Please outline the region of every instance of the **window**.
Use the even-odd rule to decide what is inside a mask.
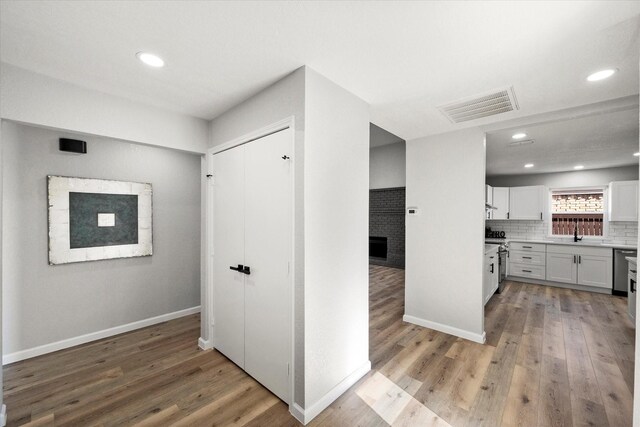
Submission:
[[[552,211],[551,234],[556,236],[573,235],[576,228],[579,236],[604,236],[604,190],[600,188],[598,189],[562,190],[555,190],[551,192]]]

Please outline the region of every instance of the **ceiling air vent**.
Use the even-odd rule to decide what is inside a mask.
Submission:
[[[476,96],[437,107],[452,123],[459,123],[499,114],[519,109],[513,86],[484,95]]]

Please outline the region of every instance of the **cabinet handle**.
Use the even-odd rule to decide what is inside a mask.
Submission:
[[[526,259],[532,259],[532,257],[528,257],[524,256],[521,258]]]
[[[510,217],[510,213],[508,211],[507,214],[507,219],[511,219],[508,217]]]
[[[532,273],[532,271],[530,270],[522,270],[523,272]]]
[[[523,248],[530,249],[532,249],[532,246],[523,246]]]
[[[637,292],[636,291],[636,281],[634,279],[630,279],[630,291],[633,293]]]
[[[237,267],[230,266],[230,269],[236,271],[240,272],[244,272],[244,266],[242,264],[238,264]]]
[[[575,265],[576,261],[576,255],[573,255],[573,262]]]
[[[579,255],[578,258],[578,263],[581,264],[581,255]]]
[[[489,272],[494,273],[494,263],[491,263],[490,268],[491,266],[491,271]]]
[[[635,270],[630,270],[631,272],[635,274],[636,273],[638,272]]]
[[[540,215],[540,219],[543,220],[543,214],[541,211]]]

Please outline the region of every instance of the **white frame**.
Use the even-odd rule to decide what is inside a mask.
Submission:
[[[569,239],[572,236],[558,235],[552,234],[552,217],[553,213],[552,204],[552,196],[554,192],[561,192],[559,191],[570,193],[574,192],[578,193],[584,191],[602,190],[603,196],[603,236],[581,236],[587,240],[603,240],[608,238],[609,231],[608,210],[606,207],[608,206],[608,185],[595,185],[597,186],[573,187],[566,187],[550,188],[548,194],[547,201],[548,199],[547,233],[547,237],[550,238],[560,239],[565,238]]]
[[[291,262],[289,296],[289,338],[290,358],[288,362],[289,366],[289,382],[288,399],[289,411],[292,412],[294,406],[295,386],[295,318],[295,291],[296,261],[295,228],[296,218],[295,213],[296,199],[295,186],[296,180],[295,117],[291,116],[209,149],[206,156],[208,178],[206,196],[206,265],[205,308],[209,324],[205,326],[209,340],[200,339],[201,347],[205,349],[215,348],[214,335],[215,318],[214,307],[214,288],[213,273],[215,252],[213,246],[214,235],[213,230],[214,216],[215,180],[212,157],[215,154],[240,146],[282,130],[289,128],[293,131],[291,143],[293,156],[291,160],[292,168],[291,189],[292,193],[291,208],[292,212],[291,235],[292,240],[291,251]]]
[[[151,256],[153,252],[152,247],[152,185],[148,183],[143,183],[87,178],[56,176],[47,176],[48,210],[49,265],[53,265],[121,258]],[[69,192],[109,194],[138,195],[138,244],[117,245],[70,249],[69,198]]]

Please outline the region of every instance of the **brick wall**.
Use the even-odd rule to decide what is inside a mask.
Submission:
[[[405,187],[400,188],[376,189],[370,190],[370,204],[369,235],[377,237],[386,237],[388,247],[386,260],[379,258],[370,257],[370,263],[378,265],[382,265],[401,268],[405,267]]]

